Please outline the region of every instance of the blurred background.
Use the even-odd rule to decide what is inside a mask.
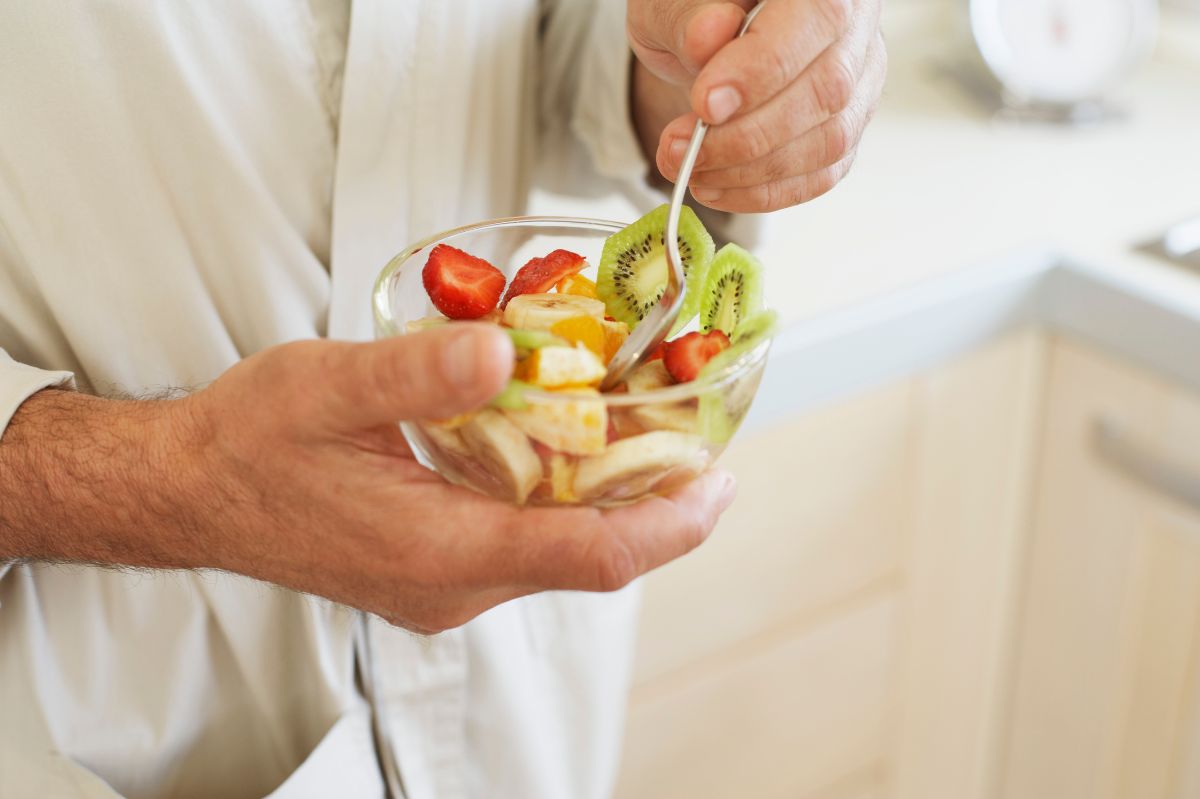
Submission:
[[[1200,797],[1200,270],[1200,227],[1186,221],[1200,215],[1200,0],[887,0],[884,25],[892,61],[888,87],[849,177],[827,197],[740,227],[768,267],[767,300],[786,320],[751,420],[723,460],[740,478],[740,497],[704,548],[646,578],[638,656],[618,798],[751,797],[758,799],[1138,799]],[[616,219],[636,216],[613,199]]]

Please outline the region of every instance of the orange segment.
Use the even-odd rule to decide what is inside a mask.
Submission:
[[[602,324],[605,336],[603,359],[606,365],[613,357],[628,337],[629,329],[625,323],[604,321]]]
[[[513,372],[513,378],[528,382],[532,382],[532,376],[536,374],[538,370],[538,354],[541,350],[534,350],[532,354],[516,363]]]
[[[565,277],[556,284],[556,290],[561,294],[572,294],[586,297],[594,299],[599,299],[596,289],[596,284],[586,277],[578,274],[573,274]]]
[[[603,360],[606,350],[606,336],[605,329],[600,321],[590,316],[575,316],[557,322],[550,327],[550,332],[566,340],[572,344],[581,343]]]

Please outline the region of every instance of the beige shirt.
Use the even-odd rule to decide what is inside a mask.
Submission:
[[[350,14],[340,0],[218,0],[190,3],[122,3],[97,0],[26,0],[0,9],[0,429],[31,392],[72,377],[80,389],[139,393],[202,386],[244,356],[281,341],[310,337],[370,338],[368,296],[375,273],[405,243],[454,225],[522,211],[531,182],[539,172],[570,188],[603,188],[603,178],[638,182],[646,170],[628,121],[626,49],[620,0],[355,0]],[[353,678],[353,611],[225,573],[118,571],[79,566],[0,563],[0,797],[368,797],[383,792],[366,709]],[[610,595],[553,594],[507,603],[460,629],[426,640],[372,620],[368,630],[379,665],[378,698],[409,797],[601,797],[610,791],[622,723],[636,593]]]

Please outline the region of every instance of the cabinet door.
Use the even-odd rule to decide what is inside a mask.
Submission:
[[[1197,690],[1200,686],[1200,510],[1158,485],[1164,473],[1200,478],[1200,400],[1179,388],[1071,341],[1059,340],[1053,347],[1015,668],[1011,710],[998,795],[1007,799],[1164,799],[1197,795],[1196,728]],[[1099,432],[1105,423],[1122,432],[1118,447],[1102,445]],[[1129,467],[1130,452],[1145,465],[1169,467],[1148,477]]]

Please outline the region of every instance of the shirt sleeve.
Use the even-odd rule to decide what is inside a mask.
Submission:
[[[542,0],[539,117],[545,146],[539,155],[551,182],[565,187],[568,180],[579,186],[582,168],[602,177],[641,189],[645,188],[648,166],[637,137],[630,106],[630,75],[633,56],[625,35],[625,2],[621,0]]]
[[[0,348],[0,437],[1,439],[12,416],[23,402],[39,390],[54,386],[73,386],[74,376],[70,371],[48,371],[29,366],[13,360],[4,350]]]

